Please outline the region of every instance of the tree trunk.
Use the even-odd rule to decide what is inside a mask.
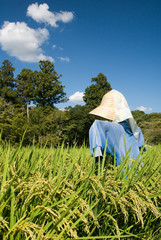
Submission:
[[[27,104],[27,118],[29,121],[29,112],[28,101]]]

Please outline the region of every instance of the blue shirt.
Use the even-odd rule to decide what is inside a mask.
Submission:
[[[144,138],[141,130],[139,127],[139,134],[138,139],[135,138],[130,128],[128,119],[124,121],[117,123],[105,121],[97,120],[95,120],[91,127],[89,131],[89,135],[90,151],[92,156],[95,155],[95,157],[100,156],[98,155],[102,156],[102,151],[103,153],[106,145],[106,154],[110,155],[114,157],[114,154],[116,157],[116,164],[119,165],[122,159],[125,158],[126,154],[131,147],[130,154],[130,158],[135,160],[138,156],[140,152],[140,148],[144,145]],[[106,144],[106,140],[107,142],[107,147]]]

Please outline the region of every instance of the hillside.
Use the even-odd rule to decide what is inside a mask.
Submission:
[[[147,142],[147,143],[152,145],[161,143],[161,113],[153,113],[147,114],[142,111],[132,111],[133,116],[135,119],[139,127],[141,127],[142,131],[144,135],[144,137]]]

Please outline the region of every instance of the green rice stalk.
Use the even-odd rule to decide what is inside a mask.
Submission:
[[[4,162],[3,176],[1,186],[1,199],[3,195],[4,184],[5,186],[7,174],[8,169],[8,165],[10,152],[10,147],[8,147],[8,150],[5,157]]]
[[[126,154],[125,158],[123,159],[122,160],[119,167],[118,166],[118,170],[115,178],[116,180],[120,178],[122,179],[122,175],[123,175],[125,179],[126,176],[122,173],[124,173],[124,169],[127,163],[128,165],[129,163],[129,156],[131,149],[132,146],[131,146]],[[126,146],[126,143],[125,144]]]
[[[145,186],[148,186],[151,179],[152,178],[157,174],[158,174],[159,170],[160,172],[161,166],[161,162],[160,165],[159,163],[157,167],[156,165],[156,167],[152,174],[150,175],[152,176],[149,176],[149,179],[148,177],[145,183],[144,182]]]
[[[103,174],[105,163],[106,155],[106,151],[108,142],[108,138],[107,137],[106,142],[103,156],[102,163],[101,176]]]
[[[124,191],[124,189],[128,187],[132,177],[133,175],[134,177],[135,173],[136,169],[135,171],[137,165],[140,160],[141,153],[140,153],[137,158],[134,162],[134,164],[132,164],[131,168],[130,168],[128,173],[127,178],[125,181],[125,182],[122,187],[120,192],[118,198],[119,199]],[[126,164],[128,164],[127,161]]]
[[[97,239],[95,240],[100,239],[126,239],[131,238],[128,240],[131,240],[133,238],[137,238],[141,239],[139,237],[133,234],[129,234],[125,235],[120,235],[108,236],[110,235],[106,236],[99,236],[85,237],[81,237],[75,238],[80,240],[82,239],[83,240],[92,240]],[[69,238],[66,239],[69,240]]]
[[[15,210],[15,205],[14,207],[15,199],[14,188],[15,187],[11,186],[11,203],[10,218],[10,229],[12,229],[15,223],[15,218],[14,214]],[[10,240],[14,239],[12,238],[14,237],[10,237]]]

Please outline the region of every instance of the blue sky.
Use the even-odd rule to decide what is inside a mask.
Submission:
[[[56,71],[63,76],[61,80],[70,101],[64,104],[59,104],[55,107],[63,108],[66,106],[77,104],[83,104],[82,97],[86,87],[91,86],[91,78],[96,77],[99,73],[103,73],[107,78],[113,88],[121,92],[125,97],[131,110],[139,109],[148,113],[153,112],[161,112],[161,0],[49,0],[43,1],[1,0],[0,7],[0,66],[5,59],[10,60],[16,69],[15,76],[24,68],[29,68],[33,70],[39,70],[38,63],[39,60],[49,60],[54,62]]]

